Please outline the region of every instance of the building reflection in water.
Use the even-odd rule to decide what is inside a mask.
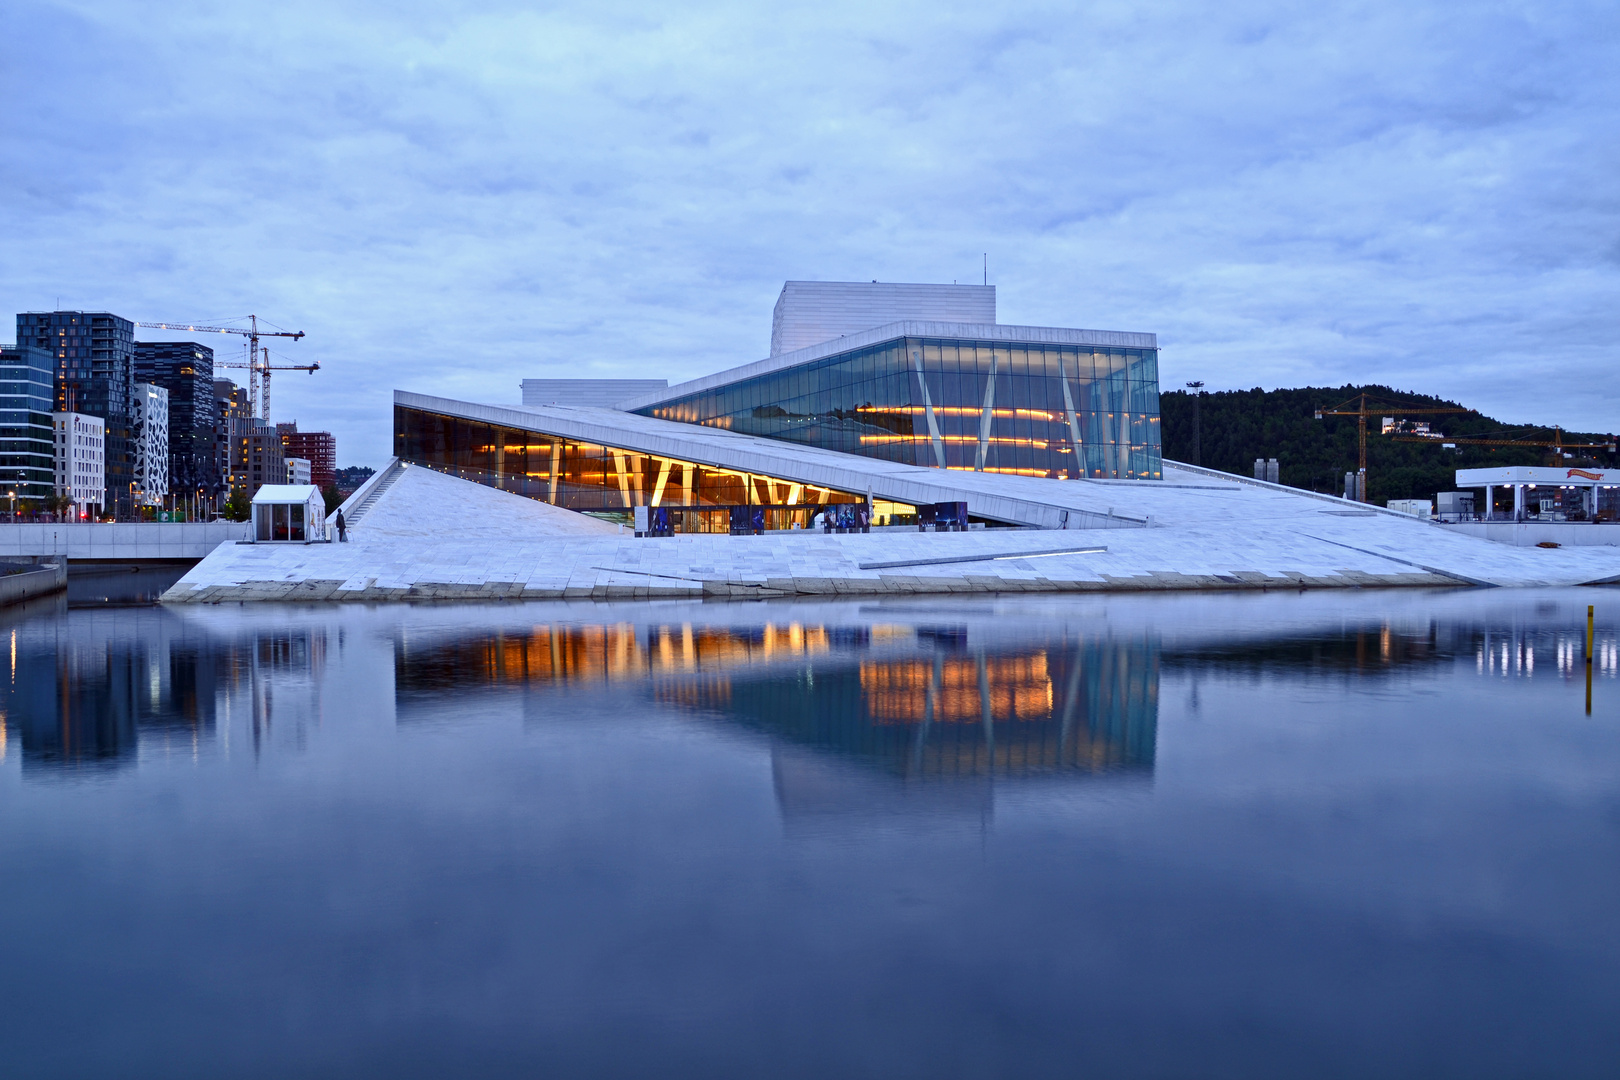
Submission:
[[[5,678],[0,683],[0,752],[20,753],[24,769],[66,772],[111,768],[132,762],[140,745],[194,747],[215,734],[220,712],[244,703],[255,746],[268,730],[274,715],[275,673],[294,673],[300,678],[319,672],[326,648],[323,630],[269,628],[215,636],[158,608],[98,611],[63,611],[51,622],[23,622],[4,628]]]
[[[993,641],[975,646],[967,628],[893,625],[830,627],[791,622],[753,627],[670,625],[547,626],[439,641],[395,641],[395,683],[402,698],[434,692],[511,685],[530,689],[596,683],[641,683],[655,703],[717,717],[801,747],[825,751],[902,778],[1016,777],[1111,770],[1150,770],[1155,759],[1159,649],[1150,638],[1077,640],[1070,636],[1046,645],[997,648]]]

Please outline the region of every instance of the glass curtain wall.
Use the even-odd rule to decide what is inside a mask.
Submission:
[[[808,527],[817,507],[865,502],[865,495],[809,485],[770,477],[404,407],[395,406],[395,455],[404,460],[571,510],[626,517],[638,506],[693,509],[677,528],[684,532],[729,531],[729,518],[723,513],[703,513],[704,508],[743,506],[764,507],[766,528]],[[915,507],[878,500],[873,503],[874,523],[888,523],[897,516],[915,515]]]
[[[701,424],[915,465],[1047,477],[1162,478],[1157,350],[923,339],[899,339],[638,410],[656,418]]]
[[[49,353],[26,345],[0,348],[0,498],[15,491],[15,500],[28,502],[31,509],[39,509],[55,492],[54,428],[52,419],[53,401],[54,362]]]

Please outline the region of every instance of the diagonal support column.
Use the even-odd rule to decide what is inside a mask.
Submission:
[[[1081,477],[1085,475],[1080,432],[1064,361],[1060,354],[1059,360],[1060,378],[1067,421],[1070,431],[1075,462],[1075,466],[1071,473],[1072,477]]]
[[[995,381],[999,364],[999,351],[992,353],[992,364],[987,376],[984,396],[981,411],[979,436],[976,459],[975,471],[983,471],[986,465],[990,434],[993,420],[993,411],[995,391]]]
[[[911,357],[913,366],[921,393],[924,407],[926,422],[934,454],[936,467],[944,469],[946,465],[941,434],[924,376],[920,349],[911,349]]]

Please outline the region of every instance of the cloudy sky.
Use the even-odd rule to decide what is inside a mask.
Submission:
[[[1165,388],[1199,377],[1215,388],[1378,381],[1459,399],[1510,420],[1620,430],[1620,110],[1620,5],[1609,3],[1070,3],[526,4],[396,1],[74,3],[9,0],[0,10],[0,307],[111,310],[134,319],[214,321],[255,313],[309,336],[283,351],[289,362],[321,361],[321,373],[277,376],[273,416],[338,433],[340,464],[377,464],[387,455],[392,388],[515,403],[523,376],[692,376],[766,355],[773,303],[784,279],[977,281],[986,251],[1004,322],[1158,332]]]

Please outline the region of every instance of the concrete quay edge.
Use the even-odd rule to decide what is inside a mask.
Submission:
[[[1003,578],[986,574],[954,578],[771,578],[764,582],[709,580],[683,585],[597,583],[589,587],[537,588],[520,582],[448,583],[421,582],[408,586],[346,588],[343,580],[253,581],[183,590],[173,587],[160,598],[170,604],[208,604],[262,602],[496,602],[565,599],[710,599],[717,600],[914,595],[1200,591],[1225,591],[1382,588],[1467,588],[1452,577],[1422,572],[1378,574],[1347,570],[1331,575],[1277,574],[1249,571],[1215,574],[1184,574],[1165,572],[1090,580]]]

